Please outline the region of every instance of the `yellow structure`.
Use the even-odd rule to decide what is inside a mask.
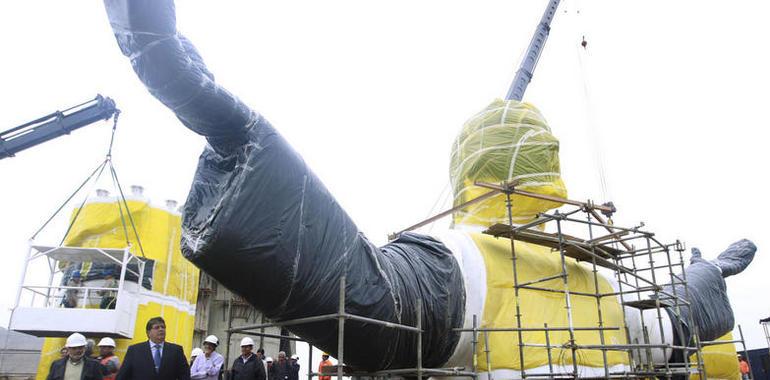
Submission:
[[[116,339],[116,355],[122,359],[129,345],[147,340],[145,329],[146,321],[154,316],[163,316],[167,325],[167,340],[183,346],[189,356],[192,343],[199,274],[198,269],[183,257],[180,250],[181,216],[176,211],[151,205],[145,198],[127,199],[127,204],[146,259],[153,260],[151,290],[143,288],[139,298],[133,339]],[[86,204],[82,210],[74,209],[72,217],[78,216],[63,245],[83,247],[126,248],[126,230],[133,255],[143,256],[124,207],[122,211],[126,229],[121,219],[120,204],[116,199],[102,197]],[[52,362],[60,357],[59,352],[65,343],[65,338],[46,338],[42,350],[37,375],[37,380],[44,380]],[[84,263],[80,274],[84,279],[88,278],[89,263]],[[98,342],[101,336],[90,336],[84,332],[86,336]]]
[[[741,380],[741,375],[736,353],[737,351],[734,343],[728,343],[724,344],[708,346],[702,350],[707,378],[713,380]],[[733,341],[732,333],[729,333],[716,340],[723,341]],[[697,359],[695,355],[692,355],[690,360],[694,362]],[[693,379],[699,379],[699,376],[695,375]]]
[[[523,224],[532,221],[539,213],[562,206],[556,202],[517,195],[511,196],[511,210],[506,208],[505,194],[501,193],[481,201],[467,205],[456,211],[453,216],[454,228],[468,232],[473,248],[463,248],[463,260],[469,262],[480,256],[484,275],[477,273],[466,279],[466,287],[485,290],[480,327],[485,329],[508,328],[517,324],[517,313],[521,318],[521,327],[533,330],[521,332],[521,339],[526,345],[521,356],[518,333],[496,331],[483,338],[476,347],[474,363],[485,378],[518,378],[522,368],[530,374],[572,372],[573,352],[565,344],[570,341],[569,331],[558,329],[570,326],[565,308],[566,296],[558,291],[564,291],[561,257],[550,248],[520,241],[514,243],[517,279],[513,277],[511,241],[473,232],[501,223]],[[478,181],[497,184],[514,183],[517,189],[566,199],[567,189],[560,176],[559,144],[539,110],[530,104],[513,100],[496,99],[465,123],[453,146],[451,157],[450,176],[454,191],[454,207],[486,194],[490,189],[475,185]],[[621,345],[627,344],[625,311],[618,297],[601,297],[601,321],[596,297],[571,297],[572,326],[618,326],[618,330],[605,330],[602,337],[597,330],[575,331],[574,336],[576,344],[584,346]],[[576,368],[580,376],[603,376],[605,363],[610,372],[622,372],[630,369],[628,353],[620,350],[605,350],[606,356],[598,349],[578,349],[575,356]],[[604,275],[592,271],[591,267],[566,256],[565,261],[568,291],[580,294],[612,294],[613,286]],[[704,364],[709,379],[740,379],[734,345],[726,344],[704,348]],[[516,296],[517,285],[536,281],[541,290],[521,288]],[[546,322],[549,328],[548,343],[543,328]],[[554,348],[549,351],[543,347],[547,344]]]
[[[500,328],[515,325],[516,317],[516,301],[511,260],[511,248],[510,241],[482,234],[471,234],[473,239],[483,256],[487,275],[487,293],[481,328]],[[565,304],[565,294],[522,289],[519,296],[526,301],[520,303],[523,328],[542,328],[544,323],[553,328],[569,326],[564,308]],[[532,244],[516,241],[515,246],[518,265],[518,281],[522,283],[561,273],[560,255],[551,253],[549,248]],[[520,362],[518,334],[514,332],[490,334],[488,339],[490,355],[489,361],[493,370],[521,368]],[[569,289],[574,292],[595,293],[594,275],[589,267],[580,264],[571,258],[567,258]],[[579,326],[597,326],[599,322],[596,301],[587,297],[572,297],[573,324]],[[606,297],[601,304],[602,318],[606,326],[624,326],[623,311],[616,297]],[[525,347],[524,370],[549,366],[547,350],[536,347]],[[578,358],[578,366],[599,368],[603,366],[602,352],[598,350],[582,350]],[[566,347],[551,350],[552,362],[564,366],[572,365],[571,351]],[[597,331],[577,331],[574,338],[581,344],[600,345],[601,341]],[[607,365],[612,366],[627,364],[628,358],[627,353],[615,350],[607,352]],[[529,331],[523,333],[522,340],[529,344],[547,344],[544,331]],[[606,344],[625,344],[627,340],[622,330],[609,330],[604,332]],[[551,345],[559,345],[569,341],[569,331],[551,331],[549,337]],[[486,347],[480,343],[476,353],[479,360],[479,371],[489,372],[485,355]],[[564,289],[562,278],[541,282],[538,286],[557,290]],[[597,275],[600,293],[609,293],[614,290],[603,276]]]

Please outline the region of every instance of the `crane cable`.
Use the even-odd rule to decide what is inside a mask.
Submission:
[[[582,7],[579,0],[573,2],[575,9],[573,20],[573,29],[576,35],[581,35],[581,40],[576,48],[577,58],[579,65],[586,119],[586,128],[588,133],[588,137],[598,174],[598,178],[603,199],[607,201],[611,200],[611,190],[607,178],[603,147],[597,114],[596,107],[592,99],[592,90],[590,84],[591,82],[589,68],[590,53],[588,41],[585,38],[585,29],[581,12]]]
[[[126,215],[130,223],[133,234],[136,239],[142,258],[146,258],[141,241],[116,172],[112,159],[112,152],[120,111],[116,110],[115,114],[112,116],[113,121],[107,153],[104,159],[86,178],[29,239],[31,241],[35,239],[40,233],[83,188],[90,182],[90,187],[81,203],[70,222],[59,244],[61,247],[71,231],[85,205],[89,198],[89,195],[103,173],[105,168],[109,167],[110,175],[114,186],[118,189],[120,198],[117,203],[119,213],[127,247],[130,246],[130,241],[128,229],[126,221]]]

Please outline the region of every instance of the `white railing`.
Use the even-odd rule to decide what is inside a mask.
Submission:
[[[95,305],[100,305],[102,301],[112,298],[112,307],[99,307],[106,309],[114,309],[114,305],[117,301],[120,294],[120,287],[103,287],[83,285],[84,286],[54,286],[24,285],[22,288],[22,296],[18,306],[27,307],[38,307],[51,308],[55,307],[74,308],[89,308]],[[73,295],[74,305],[68,307],[65,301]],[[23,302],[25,294],[32,294],[29,298],[29,302]],[[42,303],[40,298],[38,297],[42,297]]]
[[[143,291],[145,261],[131,254],[130,247],[120,248],[101,248],[57,246],[49,247],[30,244],[30,249],[24,261],[22,275],[18,287],[9,328],[37,336],[66,336],[72,331],[88,332],[102,335],[129,338],[133,336],[137,301]],[[88,269],[84,269],[82,281],[72,281],[72,277],[78,278],[74,271],[78,268],[91,268],[95,269],[104,267],[114,268],[114,272],[104,272],[104,278],[93,278]]]

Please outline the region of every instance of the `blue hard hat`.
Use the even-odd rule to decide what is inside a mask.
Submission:
[[[77,278],[81,277],[80,271],[78,270],[76,270],[72,272],[71,277],[73,278]]]

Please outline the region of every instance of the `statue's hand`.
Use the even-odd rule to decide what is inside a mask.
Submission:
[[[740,273],[752,262],[757,249],[756,245],[748,239],[743,239],[732,244],[714,260],[712,262],[722,269],[722,276],[726,277]]]

